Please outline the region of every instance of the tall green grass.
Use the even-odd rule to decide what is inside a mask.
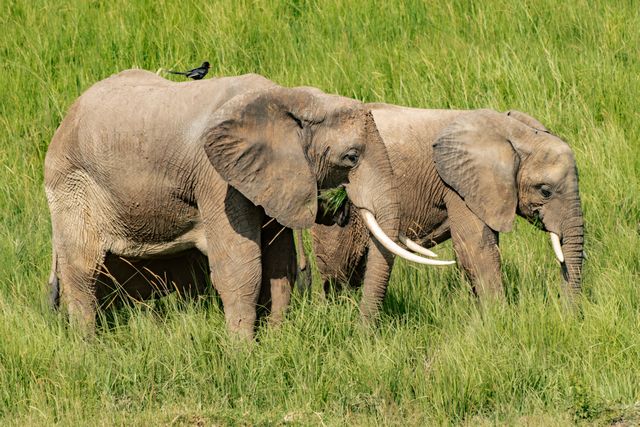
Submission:
[[[463,424],[553,425],[586,422],[640,422],[640,117],[638,106],[640,95],[640,9],[636,2],[538,1],[431,2],[317,1],[214,1],[201,3],[154,1],[14,1],[0,2],[0,423],[17,425],[204,424],[392,425]],[[220,306],[208,300],[183,304],[172,297],[111,313],[94,342],[85,343],[45,306],[50,257],[49,218],[43,190],[42,165],[48,142],[71,102],[93,83],[125,68],[188,68],[204,60],[211,61],[213,76],[257,72],[285,85],[308,85],[367,101],[381,101],[417,107],[518,109],[530,113],[567,140],[576,152],[586,224],[586,262],[584,280],[585,301],[580,317],[566,310],[557,296],[562,282],[546,237],[522,221],[500,240],[509,304],[479,310],[458,270],[417,267],[400,262],[394,271],[379,326],[369,329],[359,323],[356,292],[325,303],[316,290],[311,301],[296,299],[281,329],[259,328],[257,344],[245,350],[227,338]],[[446,258],[453,255],[447,243],[437,250]]]

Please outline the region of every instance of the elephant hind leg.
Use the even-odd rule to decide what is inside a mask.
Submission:
[[[56,244],[54,249],[57,274],[54,282],[60,281],[59,292],[60,303],[67,313],[71,324],[76,327],[86,336],[92,336],[95,332],[97,302],[96,293],[97,279],[103,265],[106,251],[102,248],[97,235],[92,228],[83,224],[64,228],[61,232],[57,232],[60,228],[56,229],[54,219],[54,240]]]
[[[55,249],[52,249],[52,262],[51,271],[48,283],[49,287],[49,305],[53,311],[58,311],[60,304],[60,285],[58,277],[57,268],[58,261],[57,260],[57,255]]]

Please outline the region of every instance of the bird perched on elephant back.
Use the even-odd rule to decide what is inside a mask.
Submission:
[[[54,136],[45,158],[45,186],[52,219],[53,262],[50,282],[54,303],[60,302],[73,322],[89,333],[94,329],[96,310],[116,288],[139,299],[199,284],[204,279],[187,271],[203,262],[222,301],[228,330],[245,337],[253,337],[257,304],[270,306],[274,323],[281,319],[290,297],[290,283],[296,268],[292,229],[310,227],[317,218],[318,190],[344,185],[352,205],[376,218],[380,228],[394,241],[398,237],[399,215],[395,184],[387,154],[368,109],[360,102],[308,88],[284,88],[261,76],[249,75],[176,83],[142,70],[127,70],[95,84],[73,104]],[[382,247],[368,251],[369,267],[386,269],[394,257]],[[367,289],[382,286],[387,277],[377,275],[364,284]],[[152,282],[162,279],[166,283],[156,286]],[[375,292],[365,301],[375,300]]]
[[[376,124],[388,153],[398,189],[398,201],[400,205],[400,239],[413,250],[424,253],[418,243],[427,248],[451,238],[459,264],[466,273],[480,298],[501,297],[503,293],[498,245],[499,233],[511,231],[516,213],[548,232],[572,298],[580,293],[583,261],[583,222],[575,158],[569,146],[532,117],[517,111],[501,113],[490,110],[461,111],[415,109],[383,104],[369,104]],[[336,282],[358,285],[369,268],[364,257],[368,249],[367,231],[363,226],[363,217],[351,215],[346,227],[315,225],[312,230],[313,242],[318,266],[325,283]]]

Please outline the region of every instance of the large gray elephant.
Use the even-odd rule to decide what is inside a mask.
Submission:
[[[273,319],[280,319],[290,297],[290,285],[295,269],[292,229],[310,227],[317,217],[318,190],[345,185],[352,205],[373,214],[390,240],[397,240],[399,221],[398,206],[390,163],[370,113],[362,103],[309,88],[284,88],[256,74],[181,83],[173,83],[145,70],[127,70],[95,84],[74,103],[52,139],[45,161],[45,186],[52,219],[53,264],[50,284],[72,321],[89,333],[94,330],[96,309],[116,288],[140,298],[177,289],[192,288],[202,284],[202,263],[222,301],[228,330],[245,337],[253,337],[258,299],[270,300]],[[372,248],[368,260],[371,267],[387,269],[394,258],[385,248]],[[369,288],[374,288],[387,277],[371,277]]]
[[[574,155],[567,144],[547,130],[540,122],[521,112],[500,113],[489,110],[464,111],[415,109],[383,104],[370,104],[374,119],[387,150],[398,187],[400,207],[400,240],[412,250],[427,254],[421,246],[429,247],[451,238],[458,261],[470,279],[476,293],[481,297],[491,296],[501,298],[503,293],[498,245],[499,233],[511,230],[516,213],[550,233],[552,245],[559,260],[571,295],[580,294],[583,257],[583,219],[578,188],[578,177]],[[356,213],[350,217],[346,227],[315,225],[312,230],[313,240],[318,266],[327,287],[330,281],[358,285],[369,269],[365,257],[370,245],[364,219]]]

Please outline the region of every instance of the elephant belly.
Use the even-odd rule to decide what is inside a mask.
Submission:
[[[413,222],[407,227],[403,228],[407,237],[415,241],[424,247],[429,248],[449,239],[450,237],[450,224],[447,216],[435,222],[421,224],[417,222]]]
[[[192,222],[182,229],[180,234],[171,237],[173,239],[162,241],[144,241],[124,236],[114,236],[109,251],[115,255],[131,258],[147,259],[171,255],[193,249],[197,249],[201,253],[207,255],[207,242],[203,224],[201,220],[197,220]]]

